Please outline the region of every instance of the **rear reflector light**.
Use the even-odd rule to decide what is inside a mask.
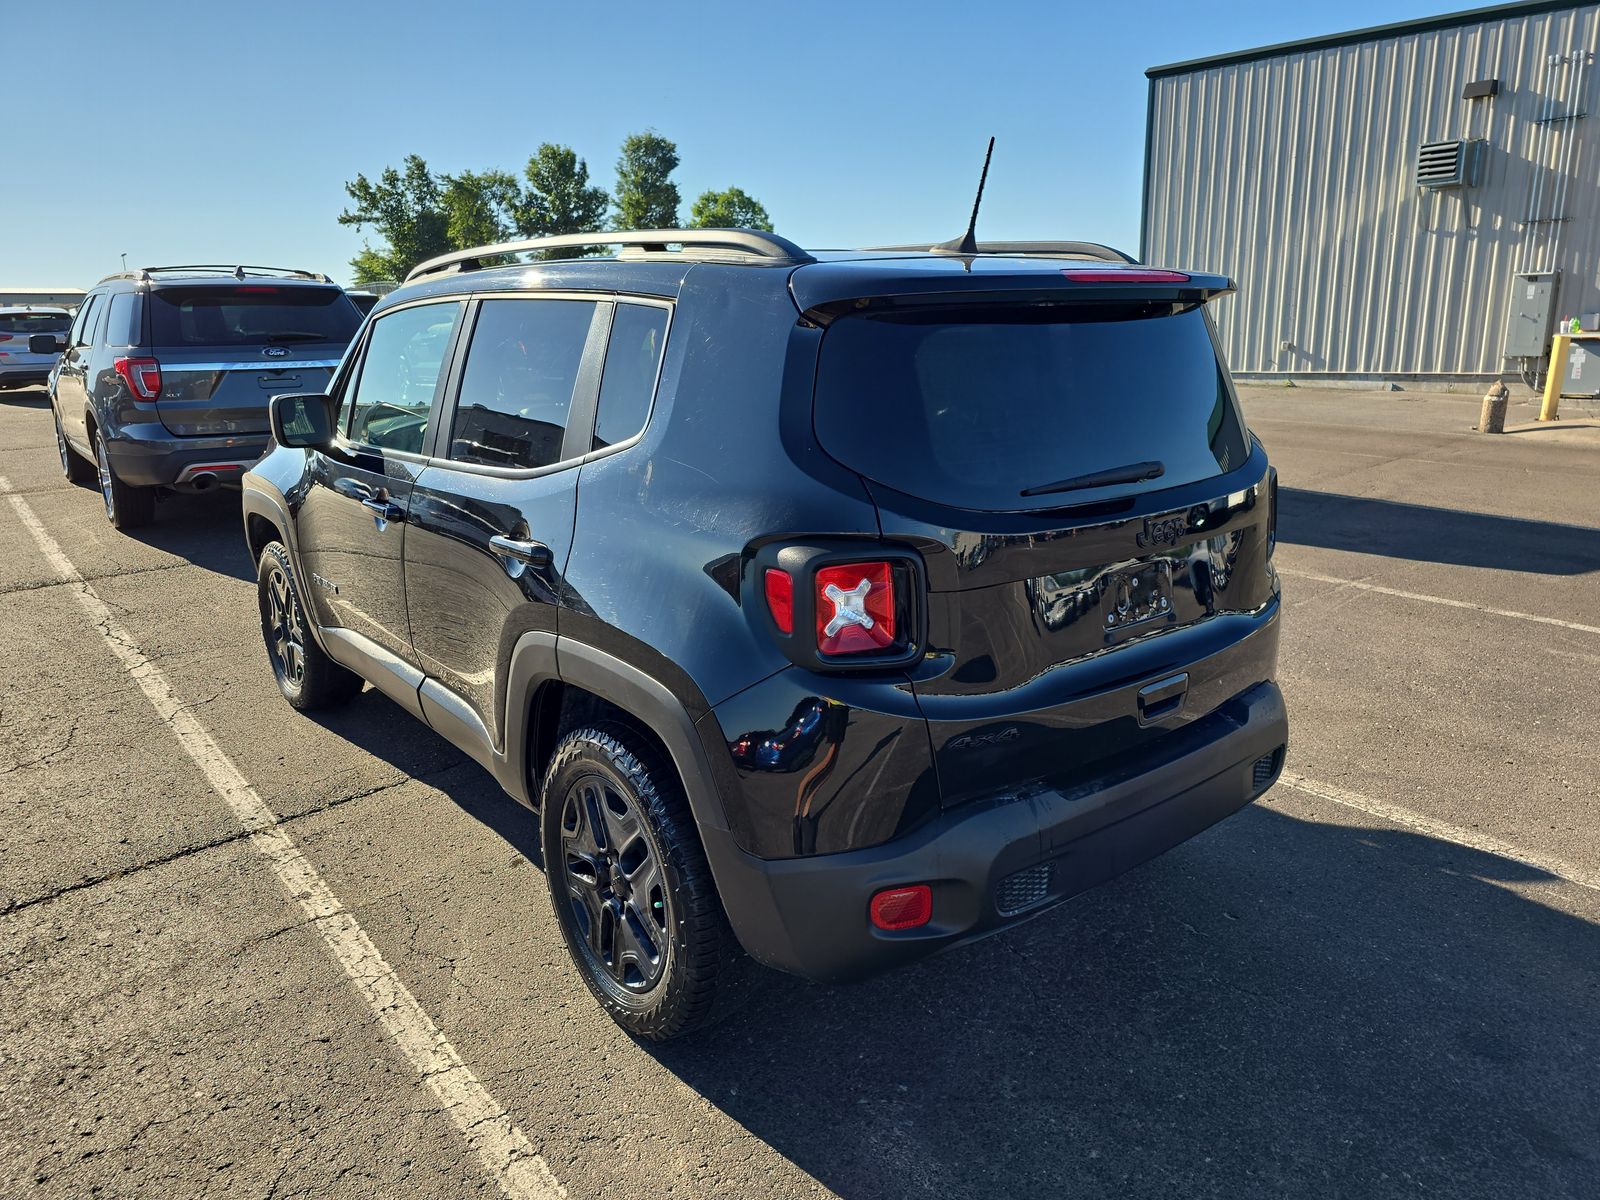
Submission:
[[[770,568],[765,571],[764,585],[767,604],[775,625],[784,635],[793,634],[793,579],[786,571]]]
[[[882,890],[872,897],[869,908],[871,921],[879,929],[891,931],[920,927],[929,923],[932,913],[931,888],[925,884]]]
[[[896,607],[891,563],[878,561],[821,567],[815,574],[816,633],[818,649],[824,655],[880,654],[893,647],[896,639],[895,617]]]
[[[1104,270],[1067,268],[1061,273],[1070,280],[1087,283],[1190,283],[1191,277],[1186,273],[1162,270]]]
[[[145,400],[155,400],[160,394],[162,382],[159,362],[153,358],[119,357],[113,359],[113,368],[135,397]]]

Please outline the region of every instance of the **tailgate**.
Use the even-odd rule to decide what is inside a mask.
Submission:
[[[1160,287],[1064,288],[1050,281],[1051,295],[901,297],[889,305],[856,302],[829,321],[819,357],[814,416],[817,439],[831,456],[862,474],[879,511],[883,536],[917,547],[927,567],[929,652],[911,678],[931,730],[945,804],[1044,778],[1066,788],[1149,748],[1272,673],[1276,580],[1271,568],[1272,485],[1265,454],[1246,429],[1202,302],[1163,282]]]

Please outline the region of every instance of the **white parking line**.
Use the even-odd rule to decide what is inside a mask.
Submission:
[[[1282,574],[1405,599],[1477,611],[1492,615],[1544,624],[1580,632],[1600,635],[1600,627],[1524,612],[1496,608],[1456,599],[1402,590],[1356,580],[1352,580],[1299,569],[1279,566],[1278,570]]]
[[[456,1050],[401,981],[360,926],[282,827],[278,818],[177,695],[163,672],[151,662],[47,531],[22,496],[10,492],[8,480],[0,476],[0,488],[50,564],[68,583],[82,608],[190,758],[232,810],[289,895],[300,905],[350,979],[507,1197],[517,1200],[550,1200],[567,1194],[508,1113],[467,1067]]]
[[[1309,779],[1286,770],[1280,777],[1280,784],[1309,795],[1372,815],[1430,836],[1515,862],[1567,882],[1600,892],[1600,875],[1553,857],[1518,847],[1489,835],[1437,820],[1406,808],[1366,796],[1335,785]]]

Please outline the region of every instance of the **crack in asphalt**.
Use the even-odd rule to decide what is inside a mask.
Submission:
[[[249,839],[255,830],[241,829],[225,836],[93,877],[72,882],[50,892],[0,906],[0,917],[7,917],[74,893],[94,888],[105,883],[125,879],[149,870],[221,847]],[[290,827],[303,820],[402,786],[412,782],[426,782],[462,764],[454,762],[447,767],[416,776],[407,775],[397,780],[342,797],[323,805],[281,818],[275,827]]]
[[[79,578],[58,578],[14,584],[0,587],[0,597],[13,593],[76,585],[87,582],[113,580],[194,566],[198,565],[185,559],[169,563],[135,568]],[[131,611],[123,607],[124,612]]]

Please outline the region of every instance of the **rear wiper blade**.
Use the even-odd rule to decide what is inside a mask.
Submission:
[[[266,342],[271,343],[294,341],[315,341],[330,340],[326,334],[307,331],[284,331],[266,335]]]
[[[1023,490],[1020,494],[1023,498],[1137,482],[1158,478],[1165,473],[1165,465],[1159,461],[1144,461],[1072,477]]]

